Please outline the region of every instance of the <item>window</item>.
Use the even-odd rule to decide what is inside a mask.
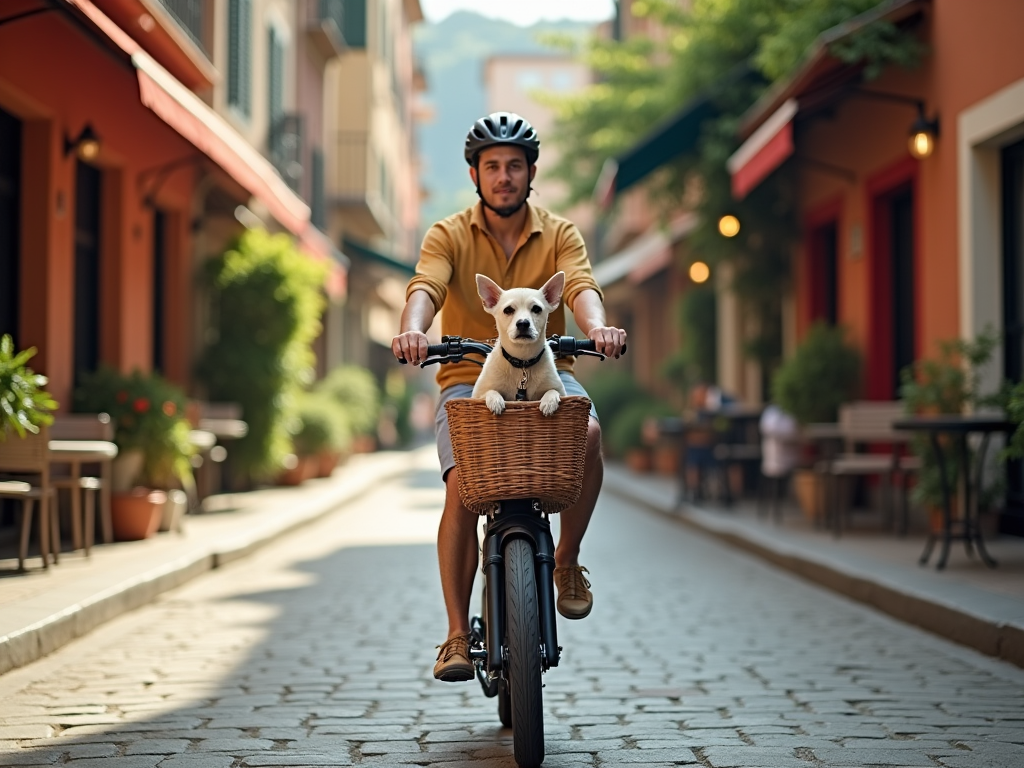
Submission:
[[[351,48],[366,48],[367,28],[366,0],[343,0],[344,6],[344,23],[342,31],[346,44]],[[376,0],[382,3],[383,0]]]
[[[252,16],[251,0],[229,0],[228,11],[228,103],[247,118],[251,116]]]
[[[284,112],[283,103],[284,75],[284,44],[279,34],[272,25],[268,31],[268,82],[269,86],[268,103],[268,114],[272,132]]]
[[[536,70],[523,70],[516,75],[516,83],[517,89],[524,92],[537,89],[543,86],[543,77],[542,73]]]
[[[165,333],[166,245],[167,215],[157,208],[154,212],[153,222],[152,305],[152,367],[155,372],[162,373],[165,368],[165,352],[164,337]]]
[[[88,164],[78,162],[76,170],[75,214],[74,319],[74,372],[75,384],[80,383],[82,374],[95,371],[99,364],[101,235],[100,228],[101,172]]]

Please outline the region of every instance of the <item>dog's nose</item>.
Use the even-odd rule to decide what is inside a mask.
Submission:
[[[516,323],[517,328],[521,330],[528,330],[530,327],[530,321],[527,319],[519,319]]]

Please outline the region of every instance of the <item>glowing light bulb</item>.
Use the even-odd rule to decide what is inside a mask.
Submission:
[[[721,217],[718,224],[719,232],[725,237],[730,238],[736,236],[740,230],[740,222],[736,216],[729,214]]]
[[[689,266],[689,276],[691,281],[697,284],[701,284],[707,281],[710,276],[710,269],[708,265],[701,261],[696,261]]]

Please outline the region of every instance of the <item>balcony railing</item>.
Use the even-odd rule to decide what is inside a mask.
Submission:
[[[204,41],[204,30],[205,0],[160,0],[161,4],[201,50],[207,53]]]
[[[326,58],[332,58],[344,52],[346,45],[344,34],[344,25],[345,13],[344,0],[307,0],[307,30],[314,44]]]
[[[303,174],[302,158],[303,144],[303,123],[301,115],[285,113],[273,121],[268,139],[269,158],[290,188],[298,192]]]

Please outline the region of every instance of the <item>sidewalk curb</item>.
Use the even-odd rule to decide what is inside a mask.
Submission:
[[[927,630],[947,639],[1024,668],[1024,625],[1000,621],[887,584],[823,560],[815,559],[795,550],[757,540],[731,529],[726,525],[717,525],[686,509],[678,512],[634,492],[624,483],[619,483],[613,473],[606,473],[605,489],[621,498],[637,503],[729,545],[743,550],[822,587],[879,610],[895,618]]]
[[[56,613],[19,631],[0,637],[0,675],[44,657],[77,638],[82,637],[108,621],[151,602],[158,596],[212,570],[252,554],[265,546],[326,516],[342,505],[356,500],[383,482],[408,470],[405,464],[396,463],[393,468],[362,477],[358,485],[340,490],[337,495],[313,504],[304,512],[259,526],[254,534],[236,536],[201,553],[188,555],[156,567]]]

